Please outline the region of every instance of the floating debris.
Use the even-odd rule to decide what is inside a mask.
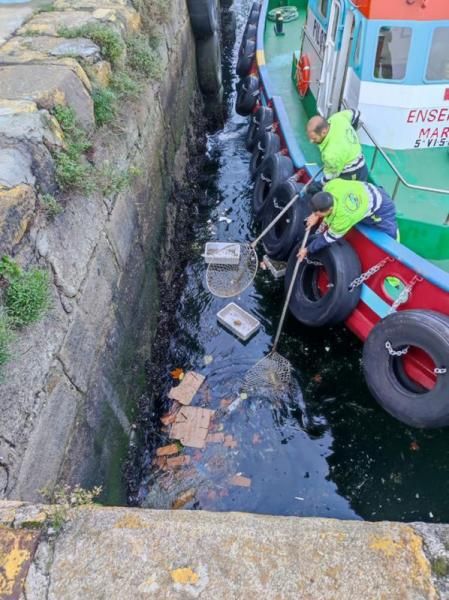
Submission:
[[[184,376],[181,382],[178,386],[172,387],[168,395],[168,397],[184,405],[189,405],[204,381],[206,377],[192,371],[188,371]]]
[[[230,480],[230,484],[236,486],[249,488],[251,485],[251,479],[242,475],[241,473],[236,473]]]
[[[184,406],[179,410],[175,423],[172,425],[170,435],[171,438],[179,439],[184,446],[199,448],[204,448],[212,416],[214,412],[213,410],[196,407]]]

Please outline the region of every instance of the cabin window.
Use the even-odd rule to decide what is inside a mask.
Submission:
[[[329,0],[319,0],[319,8],[320,12],[323,17],[327,17],[328,8]]]
[[[379,31],[375,61],[374,72],[374,77],[379,79],[396,80],[404,79],[406,74],[408,58],[411,40],[411,28],[407,27],[394,27],[382,26]]]
[[[334,43],[335,41],[336,35],[340,17],[340,8],[338,4],[334,4],[334,13],[332,26],[331,35],[331,39]]]
[[[449,80],[449,27],[439,27],[434,30],[428,60],[426,75],[426,79],[432,81],[445,80]]]

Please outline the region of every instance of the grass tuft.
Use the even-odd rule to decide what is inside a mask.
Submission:
[[[56,216],[62,212],[62,206],[58,202],[56,198],[51,194],[41,194],[39,200],[40,200],[40,204],[46,215],[49,220],[53,220]]]
[[[15,326],[20,327],[36,321],[43,315],[50,305],[50,293],[48,272],[37,269],[33,269],[29,271],[22,271],[20,275],[11,279],[4,293],[4,302],[8,316],[11,321]]]
[[[10,348],[15,336],[11,328],[11,323],[6,312],[4,308],[0,307],[0,368],[10,360],[11,356],[11,352]]]
[[[115,66],[124,53],[125,46],[119,34],[110,27],[96,23],[89,23],[80,27],[72,28],[63,27],[57,32],[61,37],[70,38],[86,37],[90,39],[100,47],[103,57]]]
[[[144,35],[138,34],[128,39],[126,43],[127,51],[127,63],[131,69],[144,76],[153,79],[159,79],[162,74],[160,63],[160,58],[158,52],[150,46],[148,39]]]
[[[116,94],[118,99],[129,98],[137,98],[141,92],[143,88],[142,84],[134,78],[124,71],[120,70],[112,74],[110,83],[110,87]]]
[[[64,134],[66,144],[64,148],[56,151],[54,156],[55,162],[56,178],[62,189],[66,190],[72,188],[77,188],[88,192],[91,187],[90,176],[92,168],[86,162],[83,155],[91,146],[85,131],[78,125],[75,112],[71,107],[59,105],[54,108],[53,113],[55,117],[58,121]]]
[[[113,121],[117,113],[117,95],[111,88],[96,88],[93,93],[92,96],[94,104],[94,115],[97,126],[101,126],[109,123]]]

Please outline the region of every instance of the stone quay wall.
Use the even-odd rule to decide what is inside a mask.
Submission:
[[[195,63],[195,47],[185,0],[172,0],[165,21],[151,26],[158,37],[160,78],[146,82],[139,98],[125,101],[112,125],[95,129],[93,90],[108,85],[112,65],[102,57],[99,47],[89,39],[67,39],[60,37],[61,27],[79,27],[89,23],[108,25],[124,38],[139,32],[145,24],[145,0],[133,3],[126,0],[55,0],[51,9],[34,15],[29,9],[18,9],[13,20],[0,11],[0,255],[11,255],[22,267],[38,266],[51,272],[53,303],[43,320],[19,333],[0,385],[0,495],[36,501],[42,488],[51,487],[58,481],[81,482],[86,488],[98,483],[111,486],[110,502],[122,502],[120,457],[124,456],[129,441],[135,392],[150,348],[159,309],[157,273],[161,244],[167,243],[167,229],[173,238],[177,204],[167,204],[176,183],[182,183],[199,102]],[[64,146],[63,133],[51,110],[60,104],[70,106],[94,143],[89,159],[95,166],[137,173],[125,190],[63,193],[63,212],[50,221],[43,211],[38,194],[56,192],[54,150]]]

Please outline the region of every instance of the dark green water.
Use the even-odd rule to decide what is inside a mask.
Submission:
[[[354,519],[447,522],[449,518],[449,453],[448,430],[421,431],[405,427],[385,413],[369,395],[361,373],[361,343],[343,327],[315,330],[307,329],[288,317],[278,351],[293,364],[298,389],[295,397],[275,404],[266,399],[248,398],[231,414],[215,420],[213,429],[232,435],[238,445],[229,449],[220,444],[208,444],[204,452],[186,448],[183,452],[191,457],[191,465],[172,472],[156,471],[148,458],[143,473],[138,499],[140,506],[166,508],[183,492],[189,490],[191,498],[184,508],[227,511],[233,510],[280,515],[318,516]],[[260,270],[253,286],[233,300],[260,320],[262,325],[257,335],[244,344],[217,324],[216,314],[229,301],[213,297],[205,288],[205,264],[201,255],[206,242],[213,240],[250,240],[255,237],[250,208],[252,188],[248,167],[250,157],[243,144],[248,121],[234,113],[233,106],[235,100],[233,68],[236,52],[235,48],[224,56],[226,98],[230,115],[223,129],[208,138],[208,179],[197,199],[200,206],[190,260],[185,269],[185,286],[177,308],[175,332],[170,341],[170,354],[167,366],[167,392],[171,384],[168,371],[173,368],[193,369],[206,376],[206,383],[194,399],[193,405],[217,409],[223,399],[235,398],[239,390],[239,382],[249,367],[269,352],[280,315],[283,298],[283,284],[272,279],[269,273]],[[238,472],[252,480],[249,489],[230,485],[229,479]],[[250,6],[237,3],[240,31]],[[160,430],[159,445],[170,442],[165,431]],[[171,403],[164,396],[160,403],[167,409]],[[232,223],[219,219],[226,216]]]

